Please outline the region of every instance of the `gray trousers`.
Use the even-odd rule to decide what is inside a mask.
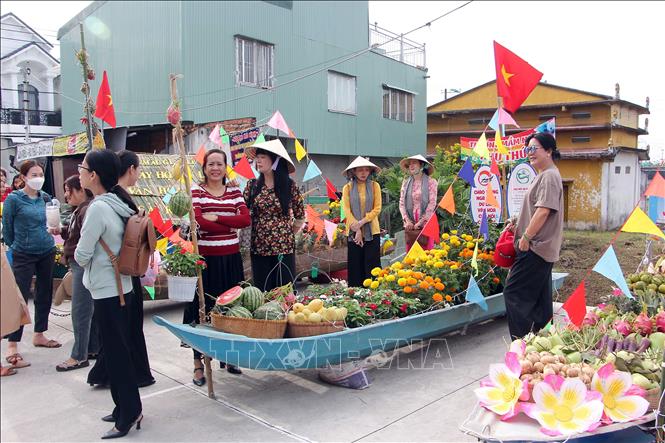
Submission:
[[[71,312],[74,337],[74,342],[71,354],[71,358],[78,361],[84,361],[88,359],[88,354],[97,354],[99,351],[99,345],[97,329],[96,325],[92,321],[94,307],[93,300],[90,293],[85,287],[82,282],[84,269],[72,259],[69,263],[72,274],[72,297]]]

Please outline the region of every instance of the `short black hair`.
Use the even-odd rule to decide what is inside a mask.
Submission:
[[[535,138],[545,150],[551,152],[552,158],[554,160],[560,159],[560,152],[557,147],[556,143],[556,139],[549,133],[544,132],[540,133],[536,133],[529,135],[525,141],[525,146],[527,146],[531,140]]]

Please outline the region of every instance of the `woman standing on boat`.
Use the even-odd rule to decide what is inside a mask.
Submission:
[[[525,196],[520,213],[515,224],[509,221],[504,230],[510,230],[515,233],[517,257],[510,270],[503,293],[505,299],[510,335],[514,338],[520,338],[532,331],[536,332],[545,326],[553,317],[552,294],[552,273],[553,263],[558,261],[563,237],[563,190],[561,177],[558,169],[554,164],[554,160],[560,157],[554,137],[546,133],[537,133],[528,137],[526,141],[530,163],[539,173]]]
[[[244,273],[237,230],[250,225],[249,211],[238,187],[227,185],[226,176],[227,161],[226,154],[218,149],[210,149],[204,156],[202,172],[204,177],[203,182],[192,187],[192,201],[196,222],[199,226],[198,239],[199,253],[205,258],[206,266],[202,273],[203,288],[205,293],[215,297],[244,280]],[[201,353],[194,348],[194,385],[201,386],[206,383]],[[194,300],[187,305],[183,318],[184,324],[199,323],[199,298],[194,296]],[[222,367],[226,366],[228,372],[239,375],[242,370],[232,365],[222,363]],[[205,301],[206,315],[214,306],[215,300],[206,296]]]
[[[348,264],[348,285],[354,287],[362,286],[364,280],[371,277],[371,270],[376,267],[380,267],[380,227],[378,217],[382,209],[381,190],[380,186],[372,177],[380,172],[380,168],[365,158],[359,156],[342,172],[350,181],[343,188],[342,197],[346,219],[348,239],[348,252],[347,256]]]
[[[295,171],[295,167],[286,150],[279,140],[272,140],[248,147],[246,151],[249,158],[254,158],[256,167],[260,174],[259,178],[248,182],[244,192],[244,197],[251,214],[252,222],[251,245],[251,260],[254,285],[262,290],[267,291],[294,281],[295,275],[295,233],[301,228],[304,215],[304,205],[303,198],[295,182],[288,176]]]
[[[403,182],[400,195],[399,207],[404,223],[406,249],[408,252],[417,238],[419,243],[426,250],[432,249],[438,240],[419,235],[424,226],[435,213],[437,202],[438,181],[430,177],[434,170],[434,166],[423,156],[419,154],[403,159],[400,163],[401,170],[408,175]]]

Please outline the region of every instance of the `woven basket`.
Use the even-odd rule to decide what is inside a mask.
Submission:
[[[287,337],[291,338],[313,336],[327,334],[342,331],[345,327],[344,322],[337,322],[307,323],[300,323],[288,322],[287,331]]]
[[[234,317],[227,317],[214,312],[210,314],[212,327],[226,333],[241,335],[253,338],[269,338],[267,339],[283,338],[286,330],[287,324],[287,320],[262,320]]]
[[[658,409],[661,396],[661,393],[660,388],[655,388],[646,391],[646,395],[645,397],[646,399],[649,403],[649,410]]]

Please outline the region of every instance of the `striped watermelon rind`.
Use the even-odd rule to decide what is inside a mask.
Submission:
[[[233,306],[227,311],[225,315],[229,317],[247,318],[251,319],[252,317],[252,313],[247,309],[242,306],[238,305],[234,305],[236,306]]]
[[[183,217],[189,213],[192,203],[191,197],[183,191],[179,191],[169,200],[168,207],[171,213],[177,217]]]
[[[253,315],[254,319],[267,320],[282,320],[286,317],[284,311],[278,302],[273,301],[265,304],[261,306],[255,311]]]
[[[243,289],[242,292],[241,304],[250,311],[254,312],[265,303],[264,295],[262,291],[256,287],[252,286],[248,286]]]

